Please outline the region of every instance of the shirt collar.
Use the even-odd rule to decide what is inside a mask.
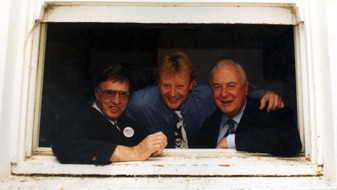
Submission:
[[[95,101],[91,106],[92,107],[97,110],[110,122],[114,125],[117,124],[117,120],[113,121],[106,117],[105,115],[97,105]]]
[[[235,115],[232,119],[237,123],[239,123],[243,114],[244,111],[247,103],[247,98],[243,106],[239,112],[239,113]],[[227,117],[224,113],[222,116],[222,120],[226,122],[229,118],[230,117]]]

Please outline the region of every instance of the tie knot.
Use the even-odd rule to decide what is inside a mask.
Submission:
[[[235,128],[234,127],[235,121],[231,118],[229,118],[226,122],[228,126],[228,128],[224,136],[225,137],[226,137],[231,134],[234,134],[235,132]]]
[[[230,117],[227,121],[228,124],[230,125],[234,125],[235,121],[231,118]]]
[[[183,118],[182,115],[182,111],[179,109],[174,111],[178,118],[181,118],[179,119]]]

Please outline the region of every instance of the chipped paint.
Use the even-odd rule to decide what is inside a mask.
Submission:
[[[230,176],[243,177],[255,176],[264,177],[288,177],[323,176],[322,167],[314,164],[307,160],[304,156],[300,156],[291,158],[275,157],[265,154],[257,154],[237,152],[233,150],[194,149],[184,150],[166,149],[162,156],[151,157],[148,161],[121,162],[113,163],[109,165],[102,166],[88,165],[64,164],[60,164],[54,156],[49,156],[37,155],[24,161],[17,163],[12,163],[12,175],[23,176],[46,176],[50,175],[55,176],[110,176],[120,177],[130,176],[147,177],[159,176],[163,177],[167,176],[186,177],[226,177]]]

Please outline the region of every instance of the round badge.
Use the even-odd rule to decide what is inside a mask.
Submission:
[[[129,127],[125,127],[123,130],[123,133],[125,137],[132,137],[134,135],[134,131],[133,128]]]

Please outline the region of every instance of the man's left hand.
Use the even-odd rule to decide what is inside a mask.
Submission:
[[[271,112],[270,111],[282,108],[284,108],[284,103],[282,99],[279,95],[272,91],[266,91],[260,101],[260,105],[259,109],[261,110],[266,108],[267,104],[268,105],[267,110],[267,112]]]

